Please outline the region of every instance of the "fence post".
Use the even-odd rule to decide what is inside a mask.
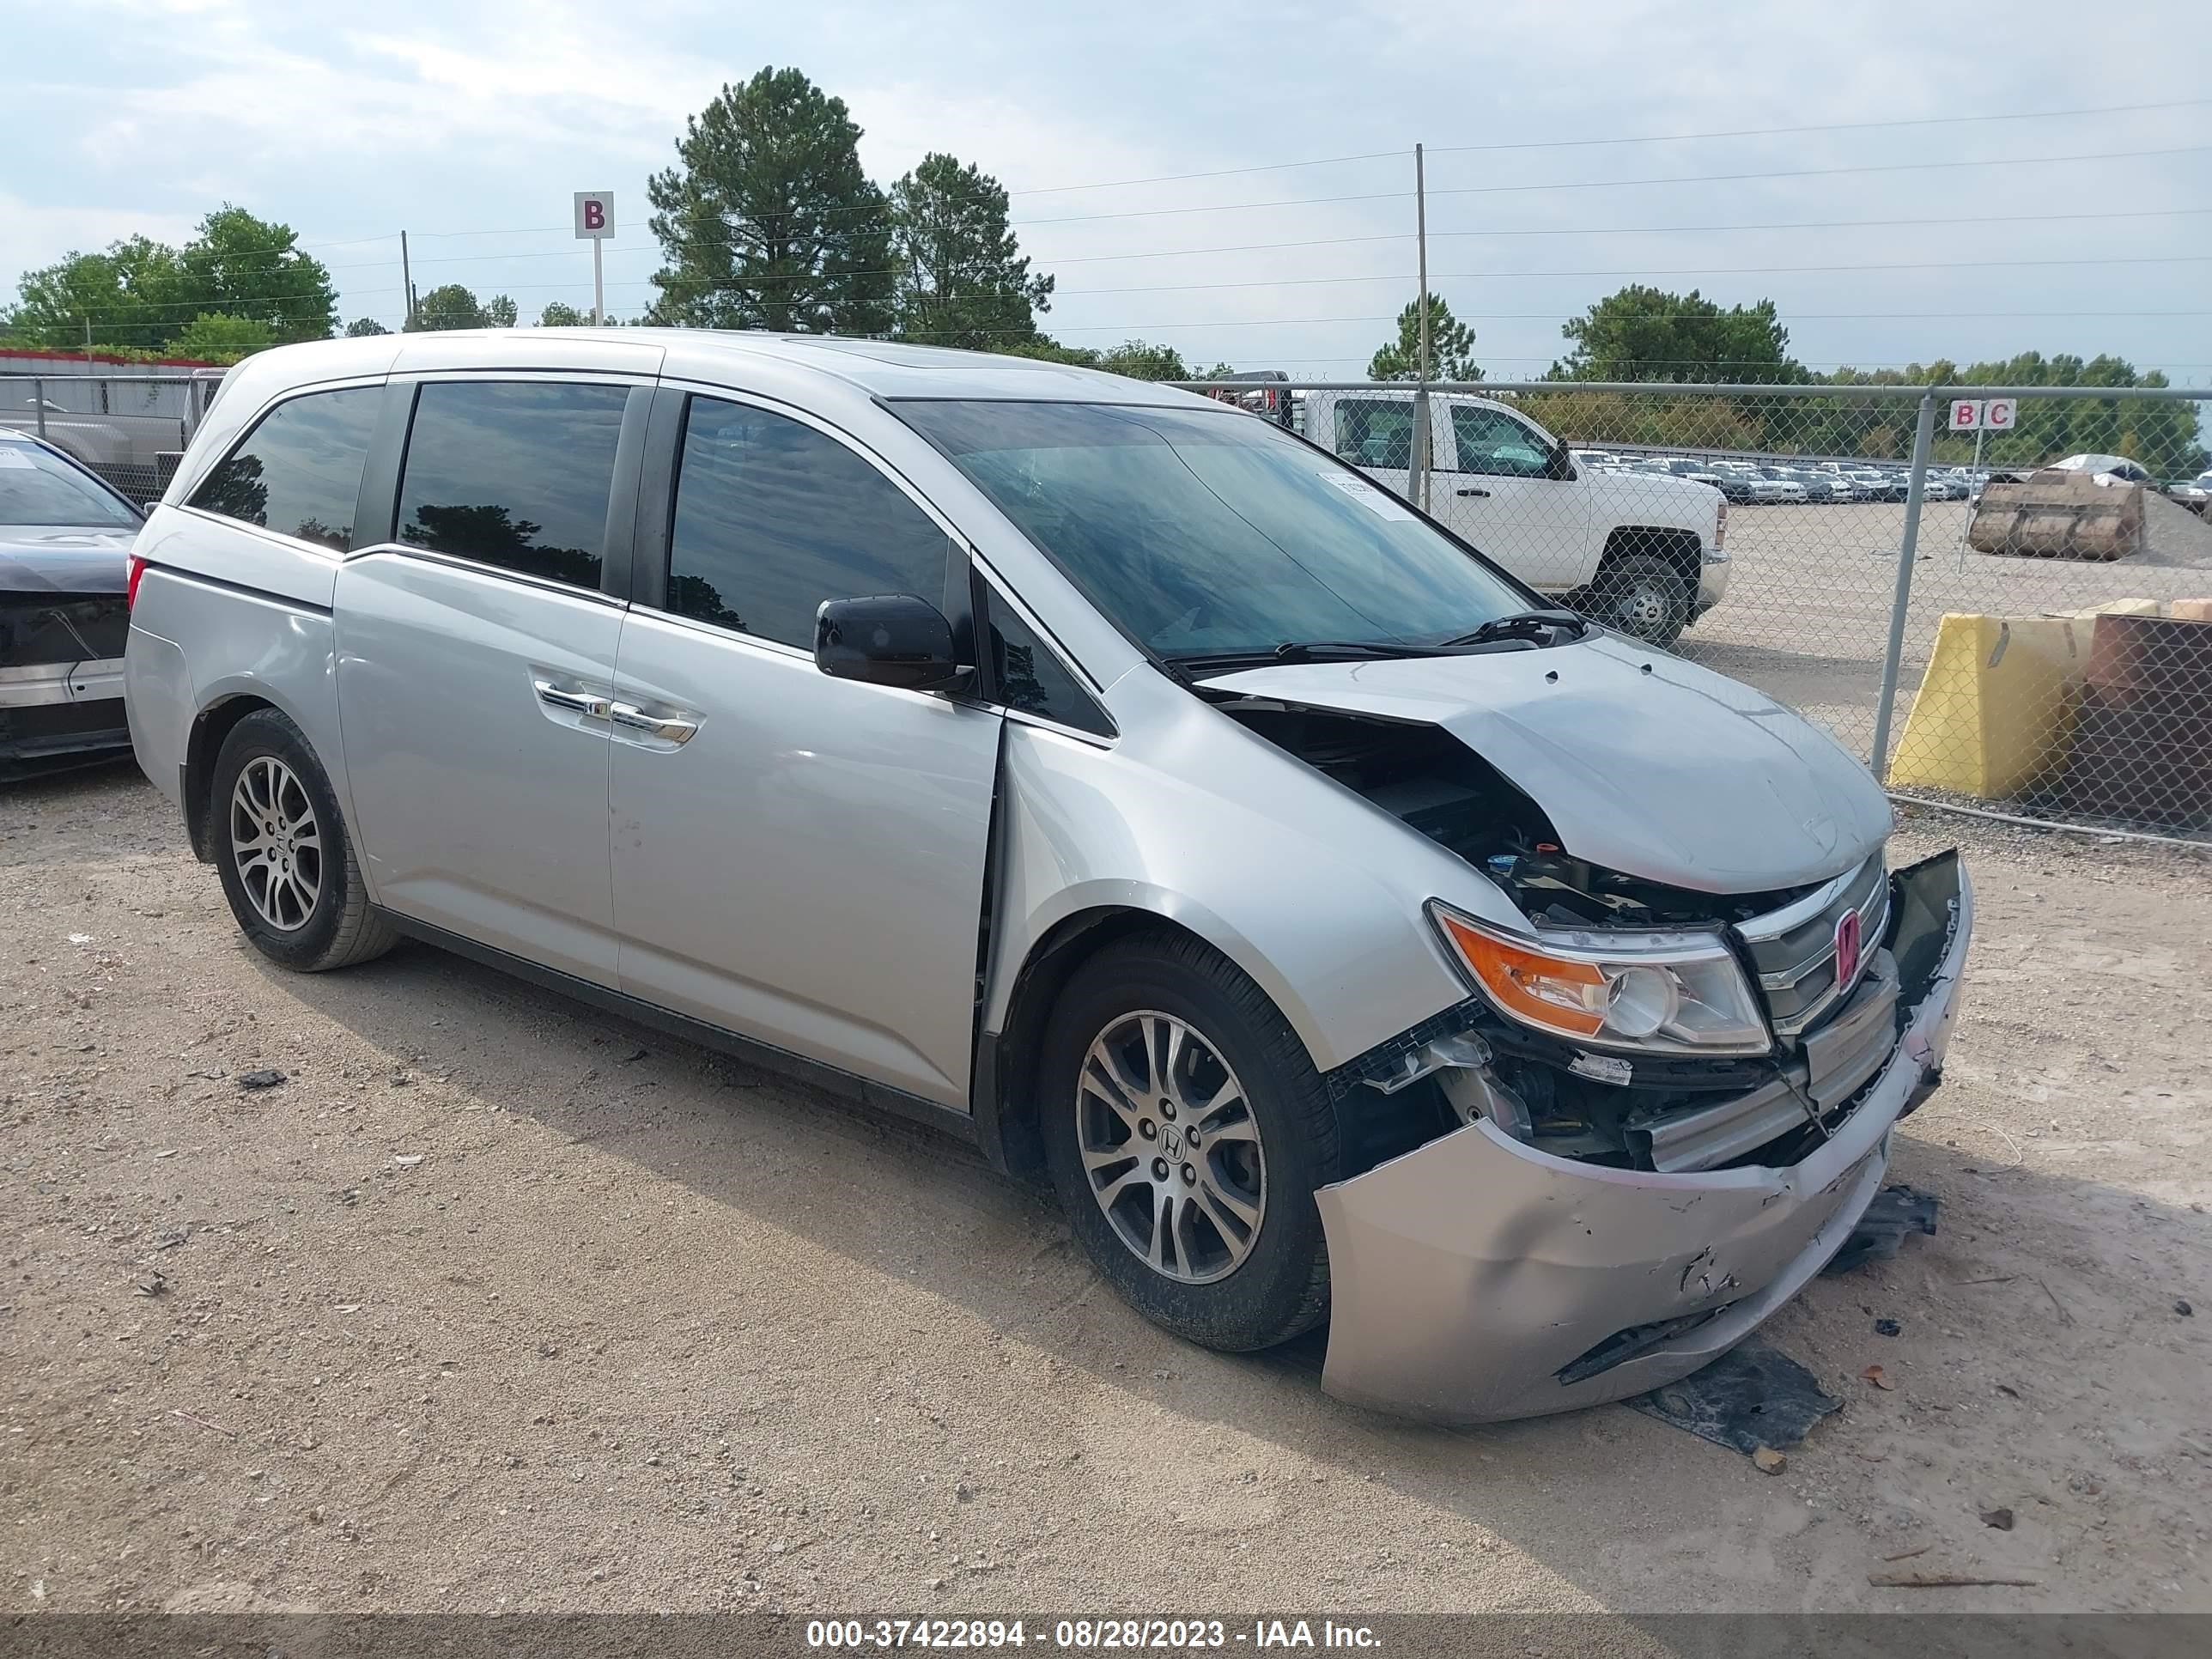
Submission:
[[[46,406],[43,379],[34,377],[31,383],[33,386],[36,434],[42,441],[47,437]]]
[[[1877,780],[1886,780],[1889,731],[1899,676],[1936,410],[1935,388],[1923,391],[1916,425],[1908,491],[1889,628],[1869,765]]]

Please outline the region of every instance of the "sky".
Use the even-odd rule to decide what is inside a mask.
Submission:
[[[1413,146],[1425,145],[1431,284],[1478,333],[1476,356],[1493,380],[1537,376],[1565,349],[1560,323],[1632,280],[1736,303],[1775,299],[1798,357],[1818,369],[2002,357],[2023,349],[2118,354],[2183,384],[2212,386],[2212,121],[2201,11],[2187,0],[1926,4],[1383,0],[1117,0],[1114,5],[652,0],[576,6],[563,0],[380,0],[374,7],[243,0],[0,0],[13,142],[0,175],[0,294],[27,270],[137,232],[177,242],[225,201],[287,223],[335,275],[343,317],[402,318],[398,231],[405,228],[418,290],[450,282],[514,295],[526,322],[553,299],[589,307],[591,253],[569,229],[572,191],[612,189],[618,234],[605,251],[609,310],[631,317],[653,295],[645,179],[671,163],[686,116],[764,65],[796,66],[850,106],[868,172],[885,185],[933,149],[975,163],[1007,185],[1024,247],[1059,283],[1045,328],[1068,343],[1169,342],[1191,362],[1355,377],[1417,288]]]

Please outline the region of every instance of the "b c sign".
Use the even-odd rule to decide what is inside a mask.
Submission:
[[[2018,400],[2012,398],[1995,398],[1985,400],[1953,399],[1948,405],[1948,428],[1953,431],[1983,430],[2008,431],[2015,428]]]
[[[605,240],[614,234],[614,195],[612,191],[580,191],[574,194],[575,238],[584,240]]]

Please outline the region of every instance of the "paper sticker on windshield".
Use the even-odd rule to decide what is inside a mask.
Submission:
[[[1390,521],[1411,521],[1415,515],[1395,497],[1358,477],[1338,473],[1321,474],[1323,481],[1355,499],[1379,517]]]
[[[0,446],[0,468],[33,470],[31,459],[9,446]]]

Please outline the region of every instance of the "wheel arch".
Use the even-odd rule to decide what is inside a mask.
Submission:
[[[1697,532],[1680,526],[1634,525],[1615,526],[1607,535],[1596,574],[1601,578],[1628,556],[1653,556],[1663,558],[1682,575],[1693,601],[1703,576],[1704,542]]]
[[[343,774],[314,743],[313,723],[296,708],[289,707],[281,690],[265,681],[247,681],[220,687],[202,704],[188,731],[180,781],[183,814],[192,850],[203,863],[215,860],[211,808],[212,777],[223,743],[239,723],[264,708],[284,714],[300,732],[338,797],[342,813],[349,818],[342,783]]]
[[[979,1145],[994,1166],[1015,1175],[1033,1176],[1043,1168],[1038,1079],[1044,1030],[1061,993],[1082,965],[1106,947],[1136,933],[1158,932],[1181,936],[1222,957],[1255,982],[1297,1030],[1299,1022],[1293,1010],[1283,1006],[1283,993],[1238,952],[1205,930],[1161,908],[1125,901],[1102,901],[1084,905],[1055,921],[1040,934],[1010,980],[1000,1018],[979,1033],[972,1106]]]

